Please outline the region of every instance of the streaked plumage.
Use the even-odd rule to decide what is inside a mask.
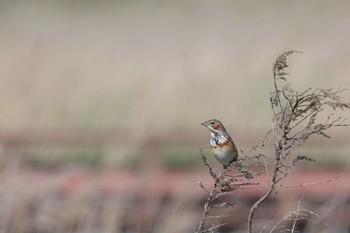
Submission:
[[[230,136],[227,132],[223,125],[220,121],[215,119],[212,119],[200,124],[206,127],[210,132],[211,134],[210,145],[213,153],[215,157],[219,162],[223,164],[224,169],[226,169],[230,164],[238,159],[238,151],[233,141]]]

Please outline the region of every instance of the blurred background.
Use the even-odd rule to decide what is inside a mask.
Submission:
[[[271,125],[269,94],[273,87],[271,66],[278,55],[287,50],[300,50],[304,53],[290,56],[290,81],[296,89],[303,89],[309,86],[323,88],[350,88],[350,54],[349,1],[212,1],[208,0],[178,1],[153,0],[149,1],[66,0],[32,1],[0,1],[0,169],[0,232],[18,233],[99,232],[143,233],[148,232],[191,232],[199,223],[206,194],[198,185],[199,179],[210,188],[210,177],[201,162],[199,148],[204,145],[204,151],[218,171],[221,167],[211,156],[208,145],[209,133],[199,124],[211,118],[218,118],[223,122],[241,150],[246,151],[261,140]],[[305,188],[281,191],[272,197],[257,215],[256,226],[258,233],[266,224],[271,227],[288,212],[296,209],[299,199],[302,207],[319,213],[320,219],[304,224],[305,232],[348,232],[350,219],[349,148],[349,130],[339,129],[329,133],[333,140],[314,138],[301,151],[317,160],[317,164],[303,164],[291,173],[290,183],[323,181],[342,175],[334,182]],[[231,198],[241,203],[228,212],[234,215],[219,232],[245,232],[248,209],[264,190],[263,186]],[[344,100],[350,99],[350,90],[343,92]],[[262,183],[266,180],[263,174],[259,179]]]

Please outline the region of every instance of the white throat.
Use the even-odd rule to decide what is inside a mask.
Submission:
[[[222,135],[220,135],[214,132],[211,132],[211,135],[212,139],[211,137],[210,142],[211,146],[217,146],[217,144],[222,144],[227,142],[228,138]]]

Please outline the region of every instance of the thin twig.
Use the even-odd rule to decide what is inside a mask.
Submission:
[[[313,182],[298,184],[290,185],[284,184],[280,184],[276,185],[276,188],[282,187],[285,188],[299,188],[299,187],[315,185],[325,184],[327,183],[336,181],[339,177],[343,176],[345,174],[341,174],[332,179],[328,179],[323,181]]]

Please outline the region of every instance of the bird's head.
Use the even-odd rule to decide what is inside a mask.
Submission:
[[[201,124],[202,125],[206,127],[210,132],[217,134],[222,134],[226,132],[226,131],[223,125],[219,120],[215,119],[210,119],[212,120],[209,120]]]

